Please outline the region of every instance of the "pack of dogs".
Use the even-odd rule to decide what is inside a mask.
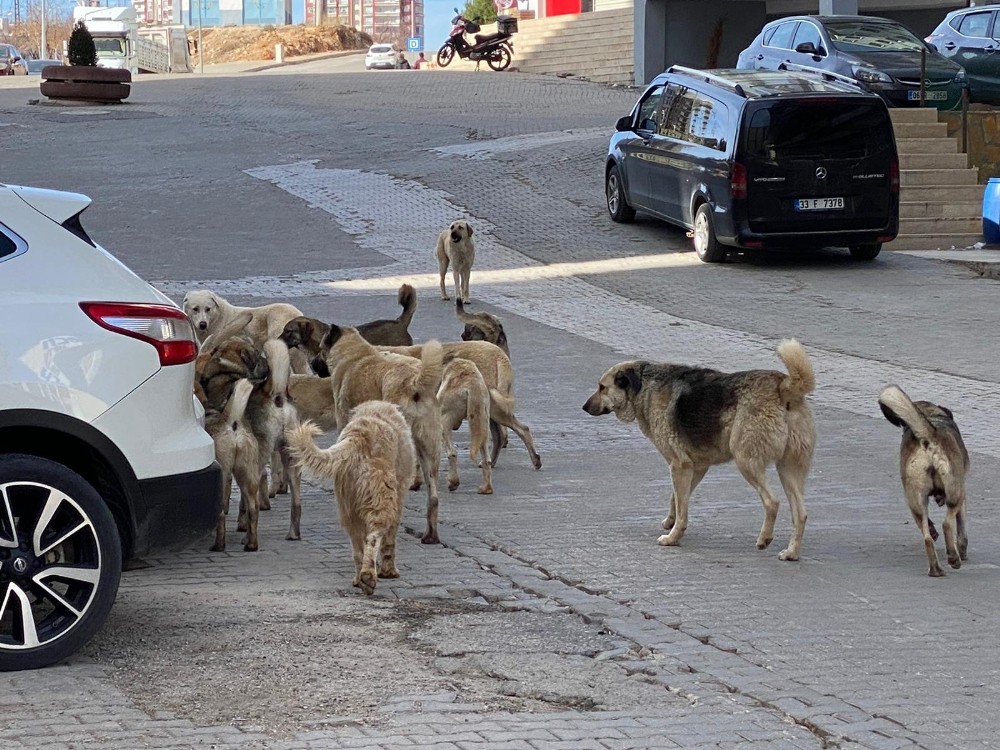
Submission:
[[[417,307],[417,291],[407,283],[398,288],[399,316],[350,326],[320,321],[285,303],[243,308],[208,290],[190,291],[182,302],[200,343],[193,390],[205,409],[205,427],[213,439],[225,486],[212,551],[224,551],[233,480],[241,492],[236,530],[244,533],[244,551],[259,550],[258,519],[277,494],[291,494],[288,540],[300,540],[302,469],[332,484],[341,522],[352,544],[356,587],[372,595],[378,579],[399,577],[394,551],[406,493],[425,489],[427,524],[420,541],[438,544],[438,475],[443,450],[448,458],[448,491],[460,487],[459,462],[451,433],[468,423],[470,459],[482,470],[478,494],[493,494],[493,472],[510,429],[521,439],[536,470],[542,463],[529,428],[517,418],[512,359],[502,320],[488,312],[466,310],[475,246],[470,224],[459,219],[439,234],[436,247],[442,300],[448,300],[446,274],[452,268],[457,321],[463,326],[459,341],[414,342],[408,330]],[[816,377],[804,346],[792,338],[779,343],[776,353],[786,369],[727,372],[695,366],[634,360],[612,365],[582,407],[591,416],[613,414],[624,423],[634,422],[667,461],[673,488],[659,545],[678,546],[687,530],[689,499],[711,466],[732,462],[763,503],[764,519],[755,546],[765,550],[773,540],[779,504],[766,479],[773,465],[791,510],[792,534],[778,559],[799,560],[806,523],[805,486],[817,441],[808,395],[816,389]],[[901,429],[900,470],[905,500],[924,542],[930,577],[944,576],[934,547],[939,534],[929,515],[930,500],[947,509],[943,525],[948,564],[956,570],[967,557],[965,482],[970,460],[953,415],[947,408],[928,401],[912,401],[900,387],[890,384],[877,397],[884,418]],[[316,437],[336,431],[337,439],[329,449],[317,448]]]

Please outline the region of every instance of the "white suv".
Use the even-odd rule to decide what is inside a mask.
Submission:
[[[399,63],[399,57],[400,51],[394,45],[388,44],[374,44],[369,49],[366,55],[365,60],[366,69],[371,70],[374,68],[389,69],[393,69],[397,67]]]
[[[180,309],[89,238],[78,219],[91,200],[78,194],[0,184],[0,415],[0,670],[35,668],[61,660],[76,651],[100,628],[115,600],[123,562],[151,551],[186,544],[213,528],[220,508],[221,478],[210,436],[202,429],[204,415],[193,399],[193,371],[197,348],[192,325]]]

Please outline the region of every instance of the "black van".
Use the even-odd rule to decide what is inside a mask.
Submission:
[[[855,259],[870,260],[898,233],[899,179],[898,157],[888,110],[882,99],[842,76],[809,71],[696,70],[674,65],[648,85],[630,115],[620,119],[610,142],[605,169],[606,201],[615,222],[631,222],[637,209],[691,230],[698,258],[706,262],[724,261],[728,247],[751,249],[805,249],[846,245]]]

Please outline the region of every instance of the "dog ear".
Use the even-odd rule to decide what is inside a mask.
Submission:
[[[342,334],[342,329],[335,324],[331,324],[329,329],[323,338],[321,344],[323,348],[328,349],[333,347],[340,338]]]
[[[938,405],[938,408],[946,415],[948,419],[954,421],[954,417],[952,411],[944,406]]]
[[[330,377],[330,372],[328,366],[321,355],[317,355],[311,360],[310,364],[316,375],[320,377]]]
[[[474,233],[473,230],[472,226],[467,222],[466,221],[466,226],[468,233],[468,237],[472,237]]]
[[[188,300],[190,293],[190,292],[185,294],[183,299],[182,302],[182,308],[186,308],[188,304]]]
[[[615,376],[614,382],[617,387],[625,391],[630,391],[637,394],[641,388],[641,377],[634,366],[628,366],[618,371]]]
[[[907,425],[896,413],[880,400],[879,402],[879,406],[885,418],[892,424],[898,427],[905,428]]]

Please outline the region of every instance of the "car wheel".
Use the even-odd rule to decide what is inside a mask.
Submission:
[[[727,250],[717,241],[714,229],[711,207],[708,203],[702,203],[697,209],[694,222],[693,235],[693,242],[696,253],[699,259],[707,263],[716,263],[725,261]]]
[[[606,174],[606,197],[609,213],[613,221],[620,223],[630,223],[635,219],[636,211],[628,204],[624,187],[618,166],[613,164]]]
[[[852,258],[859,261],[870,261],[874,259],[879,255],[881,248],[881,243],[871,243],[873,244],[856,245],[849,248]]]
[[[121,542],[112,514],[93,486],[67,467],[46,459],[20,454],[0,455],[0,671],[41,668],[70,656],[91,639],[104,622],[114,602],[118,588],[122,564]]]

